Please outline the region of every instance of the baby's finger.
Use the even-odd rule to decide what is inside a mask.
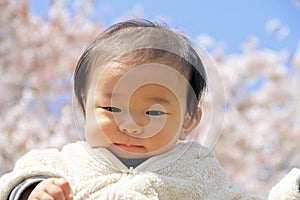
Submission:
[[[54,198],[52,199],[59,200],[64,200],[66,199],[64,193],[64,191],[58,186],[52,183],[53,184],[47,184],[47,188],[46,186],[45,191],[52,197]]]
[[[52,180],[46,179],[38,184],[31,193],[28,199],[31,200],[41,199],[54,200],[65,200],[63,191],[57,186],[53,183],[52,184]]]
[[[57,178],[53,180],[53,183],[59,187],[63,191],[65,199],[68,200],[72,200],[73,198],[72,199],[72,194],[70,185],[66,179],[61,178]]]

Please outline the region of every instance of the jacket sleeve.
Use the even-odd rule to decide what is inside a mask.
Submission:
[[[300,169],[294,168],[282,179],[271,189],[268,199],[271,200],[300,200]]]
[[[14,188],[13,189],[10,194],[9,196],[9,200],[27,200],[28,197],[32,191],[36,186],[38,184],[42,181],[48,178],[49,177],[41,176],[36,176],[38,177],[33,177],[25,180]]]
[[[24,181],[33,177],[41,176],[52,177],[65,177],[62,175],[63,163],[60,158],[59,151],[54,149],[45,150],[41,151],[35,150],[30,151],[17,161],[13,170],[13,171],[4,175],[0,179],[0,200],[8,200],[9,196],[13,189],[19,185]]]
[[[218,188],[219,191],[211,192],[211,197],[207,198],[210,199],[217,199],[244,200],[265,200],[265,198],[257,194],[248,191],[241,185],[236,183],[232,183],[228,175],[223,168],[219,165],[218,161],[214,158],[216,163],[217,164],[212,164],[209,166],[215,166],[216,170],[213,170],[214,172],[212,176],[214,176],[220,186],[213,189],[214,190]],[[214,198],[215,193],[219,193],[219,196],[215,197]],[[220,180],[219,176],[220,177],[222,178]]]

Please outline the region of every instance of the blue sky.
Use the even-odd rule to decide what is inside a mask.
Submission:
[[[128,0],[124,1],[120,0],[95,0],[95,6],[91,15],[91,19],[100,21],[106,26],[125,18],[136,16],[144,17],[153,20],[162,19],[168,23],[171,27],[179,28],[189,36],[195,40],[201,35],[208,35],[212,38],[211,48],[219,44],[225,44],[225,53],[233,53],[241,51],[241,43],[253,36],[259,39],[258,48],[270,48],[276,50],[287,49],[291,51],[295,50],[300,39],[300,0],[254,0],[250,1],[236,0],[231,0],[223,1],[219,0],[177,1],[167,0],[163,1],[153,0]],[[32,12],[38,15],[44,15],[49,6],[49,0],[32,0],[32,4],[31,8]],[[76,4],[80,4],[81,0],[71,1],[69,9],[70,13],[76,12]]]

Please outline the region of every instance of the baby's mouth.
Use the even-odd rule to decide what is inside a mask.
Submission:
[[[129,144],[123,143],[125,144],[121,143],[115,143],[113,144],[120,148],[128,150],[136,150],[144,148],[144,146],[140,145]]]

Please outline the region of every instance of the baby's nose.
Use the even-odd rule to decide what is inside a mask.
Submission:
[[[119,128],[121,132],[135,136],[133,135],[136,135],[141,134],[142,132],[143,127],[138,125],[139,124],[137,124],[131,119],[126,119],[128,120],[124,120],[119,124]]]

